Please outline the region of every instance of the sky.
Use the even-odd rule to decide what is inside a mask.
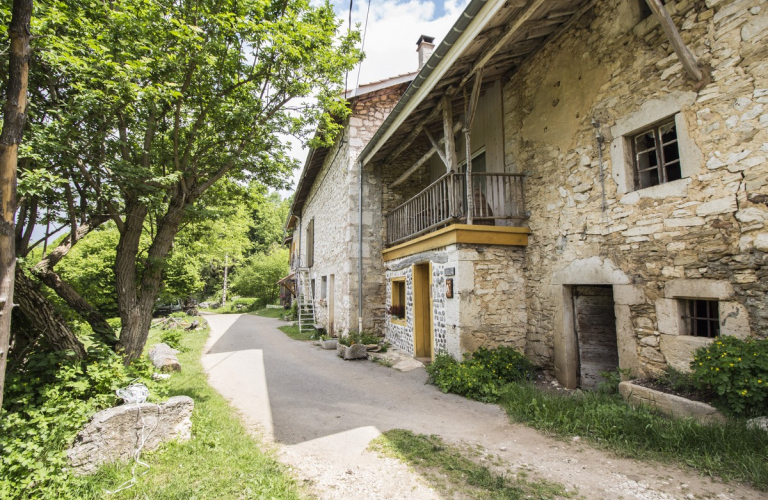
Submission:
[[[348,88],[355,89],[359,77],[359,85],[418,70],[418,62],[416,50],[416,42],[422,34],[435,37],[435,46],[439,44],[470,0],[370,0],[370,13],[367,0],[352,0],[352,25],[360,23],[360,32],[365,36],[363,49],[367,57],[348,76]],[[345,21],[341,29],[346,30],[349,13],[349,1],[332,0],[336,14]],[[292,143],[292,155],[303,165],[307,152],[298,141],[285,138]],[[301,173],[298,169],[293,176],[294,188]],[[368,12],[367,29],[365,21]]]

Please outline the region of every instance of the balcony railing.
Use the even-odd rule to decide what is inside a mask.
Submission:
[[[431,231],[451,223],[467,221],[466,174],[450,173],[438,179],[416,195],[387,214],[387,244],[392,245]],[[524,174],[494,173],[472,173],[473,199],[473,223],[487,225],[509,225],[518,224],[528,218],[525,208],[523,185]],[[507,223],[501,221],[513,221]]]

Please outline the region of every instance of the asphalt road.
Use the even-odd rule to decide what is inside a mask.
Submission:
[[[276,328],[285,322],[269,318],[241,314],[210,346],[205,357],[240,353],[242,368],[235,371],[241,374],[250,370],[259,370],[255,365],[262,361],[271,415],[273,438],[280,443],[294,444],[362,427],[373,426],[382,432],[395,428],[403,428],[422,433],[482,435],[493,429],[509,426],[507,418],[497,406],[479,403],[441,392],[434,386],[426,384],[427,376],[423,368],[402,372],[368,361],[344,361],[337,357],[335,351],[322,350],[305,342],[293,340]],[[235,375],[227,384],[225,396],[236,400],[238,391],[252,391],[260,375],[256,372],[252,377]],[[214,330],[223,330],[227,317],[208,316]],[[246,353],[253,358],[252,363],[241,358]],[[224,364],[234,362],[230,357]]]

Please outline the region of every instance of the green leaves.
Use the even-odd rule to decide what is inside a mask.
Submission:
[[[702,389],[713,389],[719,397],[719,405],[732,414],[748,416],[764,414],[768,401],[768,340],[754,338],[743,340],[730,336],[719,336],[709,346],[698,349],[691,364],[694,379]]]

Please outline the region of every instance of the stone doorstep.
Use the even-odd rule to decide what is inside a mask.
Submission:
[[[691,400],[675,395],[666,393],[634,384],[630,380],[619,383],[619,391],[622,397],[629,405],[634,407],[642,405],[655,409],[667,415],[693,418],[703,424],[712,423],[724,423],[726,420],[725,416],[712,406],[705,403]]]
[[[369,357],[373,360],[380,359],[388,361],[392,365],[391,367],[399,371],[404,372],[410,371],[419,368],[423,368],[424,364],[407,354],[400,352],[397,348],[390,346],[386,352],[369,353]]]

